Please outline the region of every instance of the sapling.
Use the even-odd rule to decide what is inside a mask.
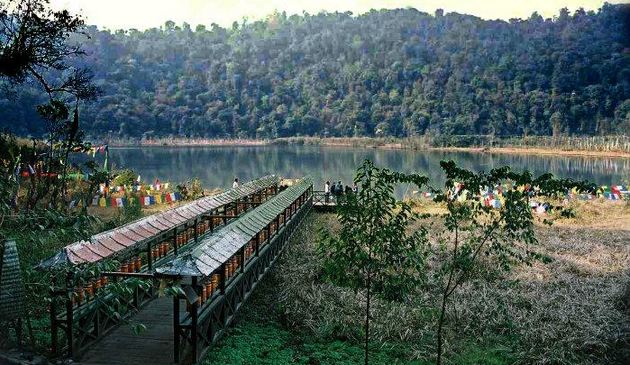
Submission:
[[[511,171],[509,167],[494,169],[488,173],[482,172],[476,173],[457,167],[453,161],[442,161],[441,166],[447,176],[443,190],[435,190],[434,202],[444,204],[448,212],[442,216],[445,229],[438,239],[441,244],[443,259],[440,266],[441,302],[437,327],[436,365],[442,364],[443,342],[443,331],[448,303],[458,288],[475,277],[481,267],[483,256],[485,263],[504,270],[542,257],[533,250],[537,242],[534,229],[534,218],[530,201],[560,197],[573,188],[583,191],[593,191],[595,187],[585,182],[576,182],[569,179],[556,179],[550,174],[544,174],[535,178],[528,172],[518,173]],[[485,201],[483,192],[500,184],[502,188],[502,201],[500,206],[492,206]],[[566,216],[571,214],[570,210],[552,205],[546,202],[546,211]],[[546,218],[545,223],[552,224]]]
[[[358,192],[346,194],[339,201],[338,218],[342,228],[337,235],[326,230],[322,232],[322,242],[319,250],[325,257],[324,268],[327,278],[336,284],[352,288],[357,291],[364,290],[366,295],[364,316],[365,364],[369,363],[370,319],[370,307],[373,294],[377,294],[387,299],[402,299],[423,281],[428,242],[426,229],[421,229],[410,234],[406,233],[410,223],[417,219],[408,204],[396,200],[394,193],[395,186],[400,183],[409,183],[421,187],[426,184],[428,178],[415,174],[405,174],[377,168],[367,159],[358,170],[354,181],[358,187]]]

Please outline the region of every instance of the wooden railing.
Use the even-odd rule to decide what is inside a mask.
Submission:
[[[339,200],[339,196],[334,195],[330,193],[326,193],[323,191],[313,191],[313,203],[314,207],[321,209],[334,209],[338,204]]]
[[[123,263],[119,271],[101,273],[100,277],[94,279],[86,286],[78,288],[76,284],[77,279],[71,271],[65,278],[63,283],[56,282],[59,278],[53,277],[50,308],[51,328],[51,348],[53,355],[66,355],[76,359],[94,342],[128,319],[128,317],[139,310],[156,296],[155,281],[151,273],[153,268],[192,248],[205,236],[276,195],[278,191],[277,184],[219,207],[208,213],[177,226],[172,230],[148,240],[143,250],[127,252],[125,256],[117,258]],[[122,284],[133,288],[130,293],[112,291],[114,284]],[[144,280],[147,285],[135,285],[134,280]],[[64,346],[59,346],[60,333],[63,337]]]
[[[239,310],[263,277],[271,267],[302,220],[306,216],[313,205],[313,192],[311,186],[282,212],[266,225],[264,229],[256,233],[255,237],[236,254],[224,262],[219,270],[210,277],[217,278],[215,285],[210,284],[210,293],[197,277],[191,277],[192,285],[185,288],[186,295],[174,297],[173,313],[174,317],[174,363],[196,363],[222,335],[232,322]],[[185,316],[180,316],[180,308],[184,304],[187,310]]]

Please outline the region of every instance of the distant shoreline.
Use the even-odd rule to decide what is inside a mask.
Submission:
[[[513,146],[491,147],[478,146],[466,147],[435,147],[410,143],[406,140],[398,139],[356,138],[327,138],[305,137],[286,138],[257,140],[253,139],[162,139],[138,142],[128,141],[114,141],[109,143],[110,147],[118,148],[151,147],[159,148],[166,147],[248,147],[294,145],[330,147],[367,148],[401,150],[460,152],[498,154],[533,155],[553,155],[583,157],[630,158],[630,152],[610,150],[610,151],[558,148],[539,146]]]

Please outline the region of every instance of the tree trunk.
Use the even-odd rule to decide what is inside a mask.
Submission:
[[[27,329],[29,333],[29,337],[31,345],[31,349],[34,351],[36,348],[36,343],[33,330],[32,324],[29,316],[26,317]]]
[[[368,365],[369,361],[369,334],[370,312],[371,290],[371,274],[368,270],[367,285],[366,307],[365,320],[365,365]]]
[[[443,342],[442,335],[443,325],[445,317],[446,308],[447,294],[445,290],[442,300],[441,311],[438,323],[437,338],[437,344],[436,365],[441,365],[442,361],[442,350]]]

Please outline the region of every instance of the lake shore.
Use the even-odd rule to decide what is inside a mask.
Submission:
[[[630,153],[619,151],[597,151],[551,149],[536,147],[531,148],[517,147],[495,147],[491,148],[483,147],[443,147],[445,148],[435,147],[428,150],[454,152],[490,153],[488,154],[518,154],[541,155],[571,156],[592,157],[621,158],[630,158]]]
[[[111,147],[123,148],[128,147],[220,147],[224,146],[237,147],[247,147],[277,145],[299,145],[333,147],[366,148],[405,150],[428,151],[461,152],[497,154],[518,154],[595,157],[618,158],[630,158],[630,152],[620,149],[614,150],[596,150],[561,148],[538,146],[505,146],[495,147],[481,146],[459,147],[438,147],[430,146],[426,141],[417,139],[373,138],[362,137],[350,138],[333,137],[329,138],[305,137],[292,137],[288,138],[268,139],[197,139],[175,138],[139,141],[114,141],[110,143]]]

